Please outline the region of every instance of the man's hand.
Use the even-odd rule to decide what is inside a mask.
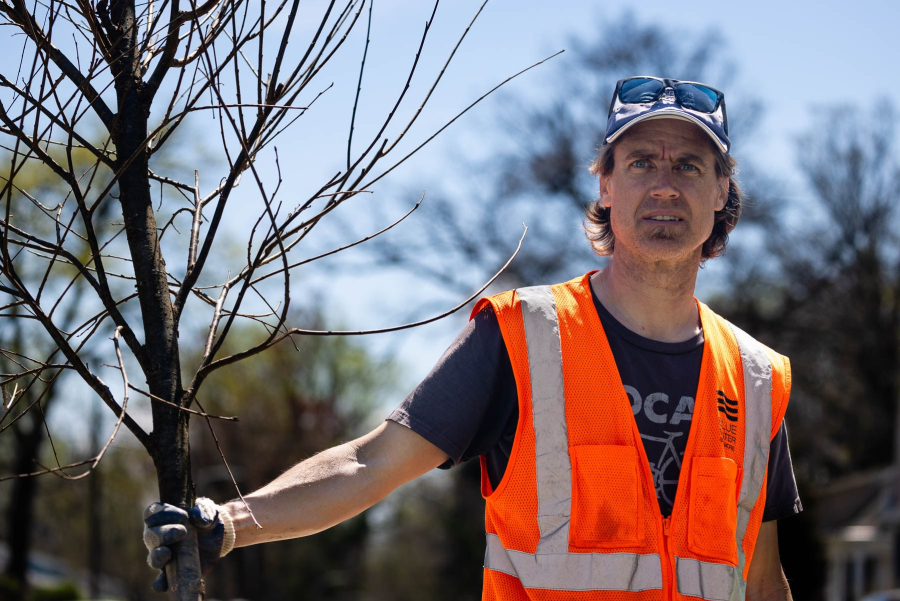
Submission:
[[[202,576],[206,575],[220,558],[233,549],[235,537],[234,527],[228,514],[208,498],[200,498],[192,509],[187,512],[173,505],[158,503],[154,503],[147,507],[143,513],[144,525],[143,540],[149,551],[147,562],[152,567],[162,571],[152,584],[153,591],[163,592],[168,588],[165,567],[172,557],[170,546],[176,544],[187,535],[186,524],[191,523],[197,531]]]

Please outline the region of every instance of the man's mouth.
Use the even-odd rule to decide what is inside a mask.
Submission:
[[[668,216],[665,215],[661,216],[657,216],[649,217],[650,220],[659,221],[681,221],[683,220],[679,218],[674,216]]]

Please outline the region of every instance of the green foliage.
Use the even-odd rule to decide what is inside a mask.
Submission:
[[[77,586],[71,583],[64,583],[51,588],[35,588],[29,601],[75,601],[83,598]]]
[[[0,575],[0,599],[21,599],[21,601],[76,601],[84,598],[81,594],[79,588],[73,583],[63,583],[50,587],[32,587],[25,591],[23,597],[22,584],[4,575]]]

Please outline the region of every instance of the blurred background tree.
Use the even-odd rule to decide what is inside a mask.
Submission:
[[[6,384],[17,377],[20,371],[39,367],[27,357],[44,357],[48,363],[62,364],[63,359],[56,347],[42,336],[40,326],[34,319],[6,319],[0,338],[0,383],[6,392],[1,432],[9,429],[12,435],[12,443],[4,473],[27,474],[38,471],[47,454],[56,456],[58,452],[47,435],[47,420],[62,394],[68,375],[65,369],[52,369],[11,388]],[[4,513],[7,558],[2,589],[6,598],[19,601],[29,595],[26,576],[29,561],[39,483],[38,478],[24,477],[6,481],[10,496]],[[67,195],[66,186],[43,164],[30,160],[15,176],[12,194],[19,203],[17,221],[38,236],[44,238],[54,237],[53,224],[40,218],[42,210],[57,210]],[[58,312],[61,329],[70,334],[76,330],[87,283],[79,277],[77,268],[62,269],[48,278],[48,297],[68,287],[73,301],[63,306],[54,305],[50,313]],[[41,268],[47,254],[30,251],[22,257],[23,278],[36,287],[45,274]],[[71,154],[74,168],[84,172],[90,171],[93,162],[87,150],[76,148]],[[98,216],[100,233],[107,232],[110,204],[102,205]],[[2,308],[14,316],[28,313],[16,303]],[[61,148],[50,148],[56,161],[66,157]],[[101,174],[98,183],[105,186],[107,174]],[[93,525],[100,524],[95,513],[90,520]],[[89,546],[99,539],[95,536],[88,536]],[[85,252],[79,259],[84,263],[89,259]],[[96,488],[100,483],[100,477],[92,485]],[[37,198],[48,204],[41,207]]]
[[[482,134],[490,143],[447,160],[462,177],[447,176],[448,186],[429,189],[428,200],[419,211],[420,228],[408,228],[392,237],[375,240],[368,258],[379,266],[396,265],[459,291],[467,290],[502,257],[516,247],[509,235],[512,227],[523,221],[532,229],[528,242],[494,288],[501,290],[567,279],[597,266],[597,261],[580,230],[585,208],[597,195],[597,181],[586,171],[605,131],[609,102],[616,81],[625,74],[667,73],[682,80],[711,81],[724,90],[736,86],[734,65],[722,48],[725,42],[717,32],[710,30],[683,37],[657,24],[638,21],[631,13],[597,22],[598,35],[570,40],[566,69],[560,72],[538,101],[528,102],[507,93],[496,112],[484,120]],[[746,181],[753,172],[750,159],[739,154],[753,134],[762,111],[760,102],[750,94],[728,103],[729,127]],[[411,186],[406,203],[421,187]]]
[[[900,189],[900,159],[894,139],[897,133],[894,108],[885,100],[871,107],[824,107],[818,110],[814,127],[797,141],[797,168],[807,187],[802,202],[767,204],[763,239],[730,252],[727,287],[714,301],[725,314],[792,358],[795,367],[790,415],[796,474],[808,483],[822,483],[858,470],[887,465],[894,461],[900,342],[900,242],[897,235],[898,218],[897,199]]]

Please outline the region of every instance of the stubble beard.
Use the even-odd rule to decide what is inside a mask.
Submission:
[[[650,238],[656,240],[673,240],[677,238],[677,237],[671,228],[662,227],[658,227],[650,230]]]

